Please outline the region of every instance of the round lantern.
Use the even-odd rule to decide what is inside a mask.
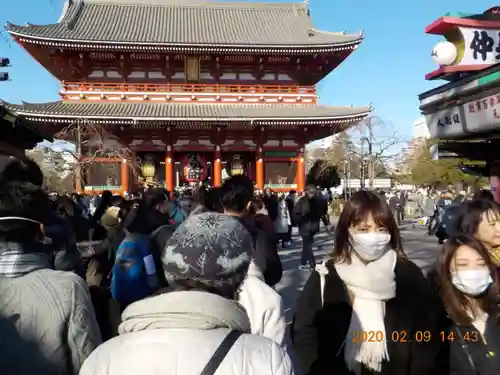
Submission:
[[[234,155],[232,159],[228,164],[229,173],[231,176],[242,175],[245,173],[245,168],[240,156],[238,155]]]
[[[448,41],[442,41],[437,43],[435,47],[433,48],[432,53],[432,58],[435,63],[442,66],[450,65],[454,63],[458,56],[458,51],[456,45]]]
[[[154,162],[151,156],[147,155],[143,164],[141,168],[142,175],[145,180],[146,183],[151,183],[154,179],[156,170],[155,167]]]
[[[186,155],[183,162],[184,168],[183,167],[184,177],[185,181],[189,183],[202,181],[206,178],[207,172],[206,161],[201,155],[197,154],[198,155]]]

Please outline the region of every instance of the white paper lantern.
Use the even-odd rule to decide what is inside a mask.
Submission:
[[[441,66],[451,65],[456,59],[458,55],[457,47],[452,43],[448,41],[442,41],[437,43],[435,47],[433,48],[432,53],[432,58],[435,63]]]

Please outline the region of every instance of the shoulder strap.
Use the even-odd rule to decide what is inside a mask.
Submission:
[[[208,362],[203,370],[200,375],[214,375],[217,370],[224,359],[228,353],[242,333],[237,331],[231,331],[223,340],[213,355]]]
[[[321,299],[322,307],[324,304],[324,292],[326,275],[328,275],[328,269],[326,266],[326,260],[316,267],[316,271],[317,271],[320,277],[320,287]]]

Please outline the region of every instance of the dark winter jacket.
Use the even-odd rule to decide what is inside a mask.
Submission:
[[[497,310],[494,314],[490,314],[487,320],[484,338],[472,325],[466,326],[460,326],[449,320],[449,324],[447,328],[441,335],[442,340],[448,345],[449,357],[449,374],[458,375],[481,375],[500,374],[500,327],[499,316],[500,310]]]
[[[304,196],[299,199],[295,206],[293,214],[293,219],[299,228],[299,234],[302,236],[308,236],[319,232],[319,223],[324,213],[324,204],[323,199],[319,199],[316,197],[311,198]]]
[[[263,273],[266,284],[270,286],[273,286],[281,280],[283,270],[282,267],[281,260],[278,253],[276,245],[277,241],[275,232],[270,232],[268,226],[263,225],[264,222],[262,217],[256,218],[252,216],[245,216],[240,218],[242,223],[252,236],[254,243],[255,250],[254,261],[255,263]]]
[[[277,219],[279,212],[279,206],[278,199],[276,195],[273,195],[269,196],[265,195],[262,199],[263,202],[268,212],[268,214],[270,218],[273,222]]]

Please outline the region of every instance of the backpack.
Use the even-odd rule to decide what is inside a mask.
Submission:
[[[156,291],[159,285],[158,278],[156,272],[156,265],[151,250],[151,238],[163,228],[163,226],[158,228],[150,235],[137,234],[127,233],[117,249],[115,262],[111,271],[111,278],[110,287],[112,297],[123,307],[149,296]]]

